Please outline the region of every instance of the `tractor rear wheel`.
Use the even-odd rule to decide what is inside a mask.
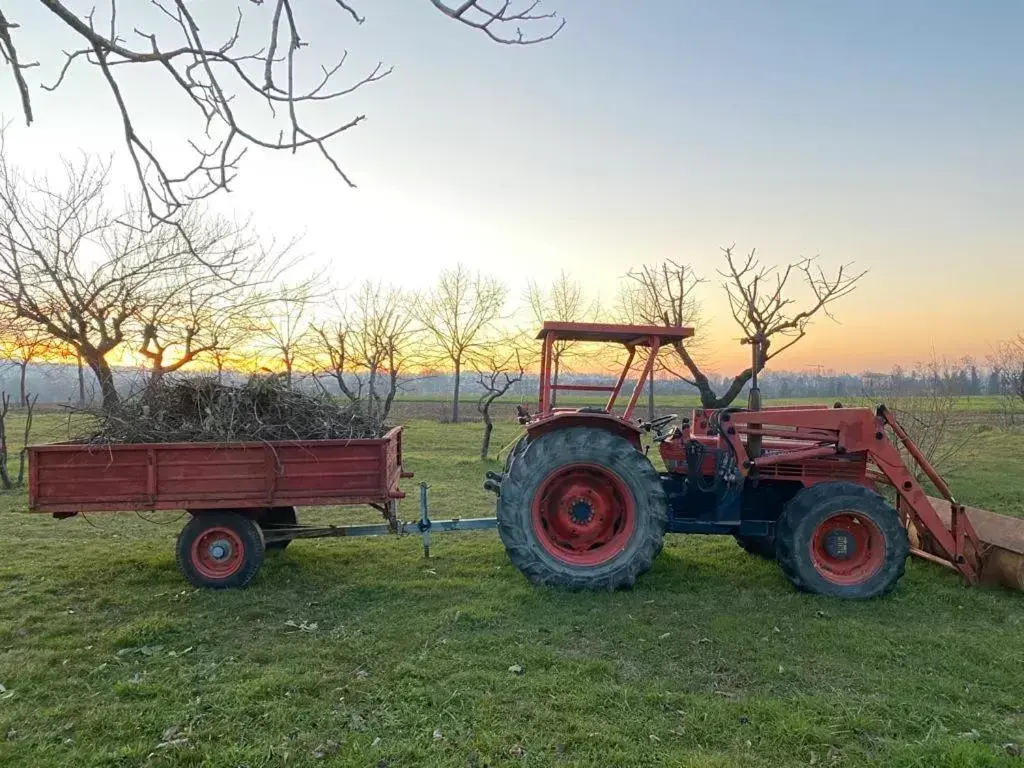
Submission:
[[[748,553],[769,560],[776,560],[775,536],[746,536],[737,534],[734,537],[738,545]]]
[[[297,514],[294,507],[274,507],[265,509],[258,519],[258,524],[265,533],[276,528],[290,528],[298,525]],[[291,538],[272,540],[264,545],[267,552],[281,552],[291,543]]]
[[[213,512],[194,515],[177,537],[176,558],[179,569],[188,581],[196,587],[220,589],[244,587],[253,579],[264,559],[265,543],[261,529],[252,519],[231,512]]]
[[[524,434],[508,452],[505,460],[503,472],[507,474],[513,462],[524,452],[528,445],[529,439]]]
[[[667,500],[658,475],[651,463],[630,441],[601,428],[571,427],[550,432],[530,441],[526,449],[512,461],[502,483],[498,506],[498,531],[513,564],[534,584],[560,585],[574,589],[613,589],[632,586],[639,575],[647,571],[660,550],[667,523]]]
[[[802,489],[787,504],[776,526],[777,557],[784,574],[798,589],[813,593],[851,599],[866,599],[886,594],[894,588],[904,572],[909,549],[908,537],[897,512],[882,496],[870,489],[849,482],[829,482]]]

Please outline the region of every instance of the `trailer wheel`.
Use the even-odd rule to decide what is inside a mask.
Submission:
[[[769,560],[776,560],[776,545],[774,536],[753,536],[735,535],[734,537],[738,545],[748,553]]]
[[[648,459],[626,439],[599,428],[573,427],[553,431],[531,441],[511,465],[502,483],[498,506],[498,531],[513,564],[534,584],[560,585],[574,589],[611,589],[632,586],[638,576],[648,570],[659,551],[667,525],[667,500],[658,475]]]
[[[878,493],[857,484],[845,482],[829,482],[802,489],[787,504],[776,526],[777,556],[785,576],[799,589],[813,593],[851,599],[866,599],[886,594],[892,590],[904,573],[909,547],[907,534],[895,509]]]
[[[275,528],[286,527],[290,528],[298,525],[297,513],[295,507],[274,507],[264,510],[257,519],[260,527],[264,532],[273,530]],[[270,552],[281,552],[294,540],[289,538],[276,540],[265,543],[265,551]]]
[[[263,562],[265,547],[263,535],[259,526],[252,519],[233,513],[212,513],[193,516],[180,533],[177,540],[176,557],[179,569],[188,581],[196,587],[220,589],[244,587],[251,581]]]

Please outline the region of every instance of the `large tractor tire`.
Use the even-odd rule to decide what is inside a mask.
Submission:
[[[265,533],[276,528],[292,528],[298,525],[297,513],[295,507],[274,507],[266,509],[258,518],[258,524]],[[292,539],[279,539],[265,543],[266,552],[281,552],[291,543]]]
[[[178,535],[176,550],[176,558],[179,569],[188,581],[196,587],[220,589],[245,587],[254,578],[264,560],[265,544],[261,528],[251,519],[235,513],[225,512],[195,514]]]
[[[526,449],[511,462],[508,473],[503,479],[498,505],[498,531],[513,564],[534,584],[558,585],[574,589],[614,589],[632,586],[638,576],[647,571],[660,550],[667,523],[667,500],[658,475],[649,460],[626,439],[599,428],[571,427],[550,432],[530,441]]]
[[[528,447],[529,441],[528,437],[524,435],[509,450],[506,456],[503,472],[507,474],[512,464]]]
[[[750,554],[769,560],[776,560],[776,548],[774,536],[753,536],[735,535],[734,537],[738,545],[745,551]]]
[[[881,495],[870,489],[850,482],[826,482],[801,490],[787,503],[776,527],[776,549],[778,561],[784,573],[794,586],[803,591],[848,599],[866,599],[883,595],[891,591],[903,575],[909,550],[908,536],[895,509]]]

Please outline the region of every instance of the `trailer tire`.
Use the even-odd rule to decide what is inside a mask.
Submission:
[[[196,587],[218,589],[246,587],[254,577],[264,560],[265,544],[263,534],[259,526],[251,519],[235,513],[217,513],[195,514],[178,535],[176,549],[176,558],[179,569],[186,579]]]
[[[737,543],[743,550],[752,555],[768,560],[776,560],[776,545],[774,536],[748,536],[735,534],[734,537]]]
[[[295,507],[273,507],[264,510],[257,519],[258,524],[264,532],[280,527],[293,527],[299,524]],[[281,552],[290,544],[293,539],[280,539],[265,543],[265,549],[268,553],[273,552]]]
[[[513,460],[503,481],[497,507],[499,534],[511,561],[533,584],[557,585],[573,589],[614,589],[633,586],[638,576],[647,571],[660,550],[667,525],[667,499],[659,476],[650,461],[629,440],[601,428],[569,427],[550,432],[530,441],[524,451]],[[585,535],[591,544],[574,547]]]
[[[847,482],[826,482],[802,489],[787,503],[776,527],[776,548],[778,561],[785,575],[798,590],[847,599],[868,599],[886,594],[894,588],[904,573],[909,549],[908,536],[896,510],[878,493],[861,485]]]

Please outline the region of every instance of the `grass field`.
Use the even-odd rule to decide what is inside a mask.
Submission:
[[[951,572],[914,560],[898,590],[886,599],[859,604],[796,594],[773,565],[742,554],[730,539],[670,536],[654,569],[629,592],[582,594],[532,588],[510,565],[494,532],[438,535],[427,562],[415,537],[300,541],[268,562],[249,590],[203,593],[189,588],[176,572],[171,546],[182,521],[174,513],[152,517],[161,525],[127,514],[58,521],[25,513],[26,497],[14,491],[0,497],[0,766],[378,766],[862,766],[1020,766],[1024,731],[1024,597],[993,588],[965,588]],[[487,465],[475,459],[480,426],[414,422],[406,429],[408,467],[429,482],[436,516],[491,514],[494,499],[479,486]],[[955,490],[969,503],[1024,516],[1024,434],[982,429],[950,475]],[[42,417],[38,441],[63,437],[59,419]],[[374,519],[375,513],[323,511],[303,519]],[[499,425],[497,446],[514,437],[514,425]]]

